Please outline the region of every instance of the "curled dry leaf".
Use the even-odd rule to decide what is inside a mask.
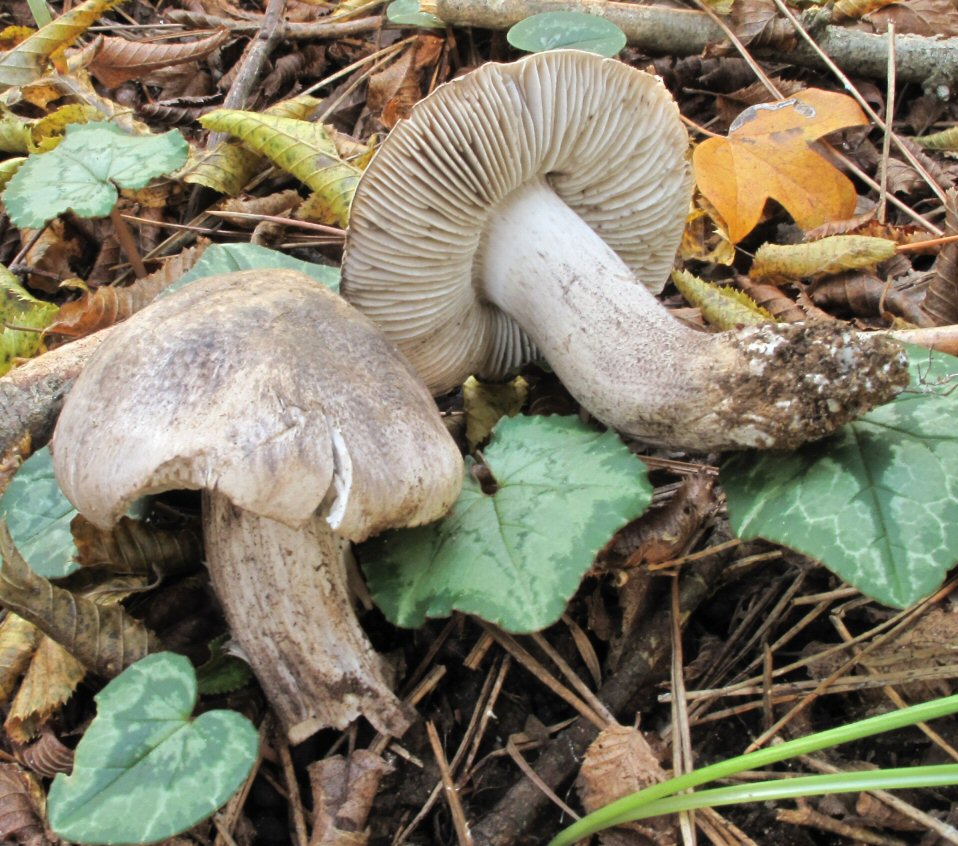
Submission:
[[[772,198],[783,204],[801,228],[808,229],[833,219],[849,217],[854,213],[857,195],[851,181],[809,147],[810,143],[827,134],[846,127],[865,124],[867,120],[858,105],[850,97],[817,89],[807,89],[794,97],[774,103],[754,106],[745,110],[732,125],[727,138],[710,138],[698,145],[694,151],[693,162],[698,187],[726,222],[733,244],[745,237],[759,222],[766,200]]]
[[[0,523],[0,555],[3,563],[0,572],[0,603],[32,623],[67,649],[86,666],[101,676],[112,677],[137,660],[158,649],[159,645],[154,636],[120,606],[100,604],[86,597],[78,596],[33,573],[14,545],[5,523]]]
[[[35,737],[50,718],[72,695],[86,674],[86,668],[64,648],[48,637],[44,637],[38,645],[5,721],[4,728],[9,737],[18,743],[27,743]]]
[[[31,744],[17,751],[17,757],[31,770],[42,777],[51,778],[60,772],[69,773],[72,768],[74,755],[73,750],[63,744],[48,726],[41,730],[40,736]]]
[[[196,569],[202,558],[202,538],[198,525],[190,524],[171,530],[164,529],[152,524],[124,517],[110,530],[101,530],[78,514],[71,524],[80,564],[85,567],[103,567],[117,573],[140,575],[151,579],[182,575]]]
[[[777,322],[792,323],[806,321],[810,317],[803,309],[778,286],[753,280],[743,276],[738,276],[735,281],[738,287],[752,299],[760,307],[771,313]]]
[[[158,42],[140,42],[118,37],[104,37],[100,49],[88,67],[89,71],[107,88],[115,88],[127,80],[137,79],[152,71],[202,59],[224,44],[231,37],[227,28],[219,28],[213,34],[195,41],[182,43]]]
[[[854,235],[838,235],[808,243],[789,245],[763,244],[756,252],[750,275],[753,279],[770,280],[782,280],[812,278],[850,270],[872,268],[896,255],[896,242],[885,239]]]
[[[664,781],[668,776],[643,733],[636,728],[613,725],[604,729],[588,748],[576,781],[576,786],[584,808],[590,812],[650,785]],[[667,846],[678,842],[674,825],[671,817],[659,817],[621,826],[621,832],[617,829],[605,833],[601,836],[602,844],[622,846]]]

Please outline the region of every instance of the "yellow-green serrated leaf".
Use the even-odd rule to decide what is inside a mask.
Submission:
[[[523,377],[518,376],[508,382],[500,384],[483,383],[470,376],[463,385],[463,400],[466,419],[466,437],[470,453],[480,443],[487,439],[500,418],[514,416],[520,412],[528,396],[528,384]]]
[[[200,184],[231,197],[237,196],[250,181],[265,168],[265,158],[237,142],[232,141],[219,144],[210,150],[199,150],[191,147],[187,165],[178,173],[178,178],[190,184]],[[308,95],[301,95],[274,104],[265,110],[266,114],[302,120],[308,117],[323,101]]]
[[[26,157],[15,157],[17,158],[8,159],[0,163],[0,192],[4,189],[9,181],[13,178],[20,166],[27,160]],[[0,208],[2,208],[2,202],[0,202]]]
[[[3,327],[0,333],[0,375],[7,372],[13,365],[16,359],[30,358],[40,351],[43,341],[41,330],[51,323],[58,310],[55,305],[38,300],[19,284],[14,275],[4,268],[0,268],[0,323]]]
[[[32,624],[15,614],[9,612],[0,623],[0,702],[7,704],[12,696],[18,681],[30,663],[31,658],[42,636],[39,630]]]
[[[0,91],[32,82],[41,76],[52,54],[69,46],[87,30],[101,15],[123,2],[125,0],[85,0],[70,11],[60,16],[34,33],[15,47],[0,56]]]
[[[895,256],[897,243],[888,239],[854,235],[836,235],[805,244],[787,245],[764,244],[756,252],[750,276],[757,279],[798,279],[833,274],[848,270],[869,268]]]
[[[915,137],[910,139],[922,147],[928,149],[953,152],[958,151],[958,125],[943,131],[920,137]]]
[[[28,743],[52,714],[70,698],[86,674],[86,668],[63,647],[48,637],[42,637],[4,723],[5,732],[18,743]]]
[[[672,281],[688,302],[699,309],[707,322],[711,325],[723,330],[731,329],[737,326],[747,326],[760,325],[776,321],[775,317],[745,293],[730,286],[719,286],[704,280],[686,271],[672,271]]]
[[[348,220],[348,210],[361,171],[339,159],[335,146],[324,128],[319,124],[272,115],[235,110],[220,109],[203,116],[199,121],[205,128],[228,133],[241,140],[246,146],[267,157],[275,164],[307,185],[328,207],[329,215],[323,215],[345,227]]]
[[[9,153],[24,153],[28,151],[28,145],[30,137],[30,122],[29,122],[5,109],[0,108],[0,152]]]
[[[93,106],[81,103],[73,103],[62,106],[32,124],[29,135],[29,152],[33,153],[50,151],[60,144],[64,137],[67,126],[74,124],[84,124],[101,121],[103,117],[102,113]]]
[[[264,158],[237,142],[227,142],[216,145],[212,150],[199,150],[191,145],[189,151],[187,163],[175,176],[188,184],[199,184],[231,197],[237,196],[243,189],[264,166]]]

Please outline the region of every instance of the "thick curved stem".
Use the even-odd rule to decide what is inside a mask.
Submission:
[[[890,399],[907,381],[904,356],[892,342],[853,333],[841,325],[773,325],[715,334],[702,333],[677,322],[598,235],[561,201],[544,180],[523,186],[495,211],[485,235],[481,273],[485,296],[519,322],[571,393],[600,421],[651,443],[697,451],[750,447],[789,448],[823,436],[872,407]]]
[[[387,683],[385,662],[373,649],[354,615],[347,583],[346,569],[340,542],[320,516],[297,530],[235,507],[228,499],[214,492],[204,497],[204,530],[207,547],[207,562],[213,587],[222,604],[234,638],[238,642],[293,743],[298,743],[324,727],[344,728],[361,714],[378,730],[396,737],[404,732],[414,715],[397,698]]]

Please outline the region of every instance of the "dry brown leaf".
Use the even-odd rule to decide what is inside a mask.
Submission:
[[[854,235],[838,235],[807,243],[790,245],[764,244],[757,250],[749,275],[752,279],[773,280],[805,279],[829,275],[849,270],[872,268],[896,255],[896,242],[885,239]]]
[[[190,42],[140,42],[118,37],[104,37],[102,46],[87,69],[107,88],[115,88],[126,81],[139,78],[157,69],[163,69],[198,60],[205,57],[224,44],[231,37],[228,29],[222,27],[209,36]]]
[[[98,603],[87,597],[75,595],[33,572],[16,549],[5,523],[0,520],[0,603],[40,628],[43,632],[63,645],[87,667],[103,677],[110,678],[160,646],[156,638],[117,604]],[[112,601],[116,603],[120,594],[113,594]]]
[[[896,1],[894,0],[837,0],[832,7],[832,11],[836,21],[860,18]]]
[[[958,242],[943,246],[933,267],[934,273],[921,304],[921,311],[928,315],[934,325],[948,325],[958,322]],[[945,234],[958,234],[958,191],[951,189],[946,194],[946,203]]]
[[[44,637],[40,642],[3,725],[9,737],[18,743],[27,743],[37,735],[41,728],[60,707],[67,702],[86,674],[86,668],[64,648],[48,637]]]
[[[896,34],[947,37],[958,35],[958,8],[953,0],[908,0],[908,2],[893,3],[865,16],[863,20],[874,32],[882,34],[887,32],[889,23],[894,23]]]
[[[809,318],[808,314],[778,286],[749,279],[745,277],[736,277],[736,284],[760,306],[770,312],[778,322],[792,323],[805,321]]]
[[[753,47],[762,47],[781,50],[786,52],[794,48],[796,41],[795,31],[789,22],[780,16],[777,8],[772,0],[737,0],[732,7],[731,21],[733,30],[742,42]]]
[[[591,812],[636,791],[665,780],[668,776],[643,733],[636,728],[614,725],[603,729],[586,751],[576,782],[576,787],[585,810]],[[672,817],[659,817],[625,825],[604,833],[600,838],[604,846],[665,846],[678,842]]]
[[[782,204],[802,228],[808,229],[830,220],[849,217],[855,210],[857,195],[851,181],[809,147],[812,141],[844,127],[866,124],[867,120],[855,101],[845,95],[814,89],[808,89],[793,97],[776,103],[754,106],[745,110],[732,125],[727,138],[709,138],[697,146],[692,157],[698,187],[726,222],[733,244],[745,237],[759,222],[766,201],[771,198]]]
[[[308,846],[364,846],[368,841],[368,835],[364,834],[367,818],[379,788],[380,780],[393,768],[378,755],[368,750],[357,749],[347,758],[343,756],[332,756],[309,765],[308,770],[314,805],[314,826]]]
[[[877,276],[863,272],[851,272],[840,274],[816,285],[811,295],[816,306],[838,312],[843,315],[864,318],[883,317],[887,314],[896,316],[915,326],[925,326],[931,324],[913,298],[907,293],[896,289]]]
[[[45,798],[43,789],[36,779],[16,764],[3,762],[0,766],[0,839],[5,843],[15,842],[35,846],[45,846],[50,842],[46,837],[43,821],[45,814]]]

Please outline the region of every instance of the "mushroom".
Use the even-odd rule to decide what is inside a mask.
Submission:
[[[497,377],[541,354],[577,400],[599,420],[649,443],[697,451],[747,447],[788,448],[824,435],[895,394],[907,381],[904,355],[894,342],[851,332],[840,324],[773,325],[709,334],[674,320],[654,296],[665,285],[683,229],[692,190],[687,139],[676,105],[658,78],[586,52],[559,50],[529,56],[510,64],[488,64],[438,88],[395,127],[366,169],[353,200],[343,268],[343,296],[371,317],[399,347],[435,394],[447,392],[473,372]]]
[[[359,541],[388,528],[416,525],[439,518],[456,500],[462,479],[462,458],[438,413],[432,397],[400,355],[368,319],[308,276],[289,270],[235,272],[201,279],[148,307],[117,327],[91,358],[68,397],[53,436],[54,471],[65,494],[88,520],[105,529],[114,524],[139,497],[173,489],[202,489],[204,532],[209,574],[235,638],[294,743],[325,727],[343,728],[361,713],[381,732],[399,736],[409,724],[410,714],[386,683],[387,667],[368,641],[353,612],[347,582],[346,541]]]

